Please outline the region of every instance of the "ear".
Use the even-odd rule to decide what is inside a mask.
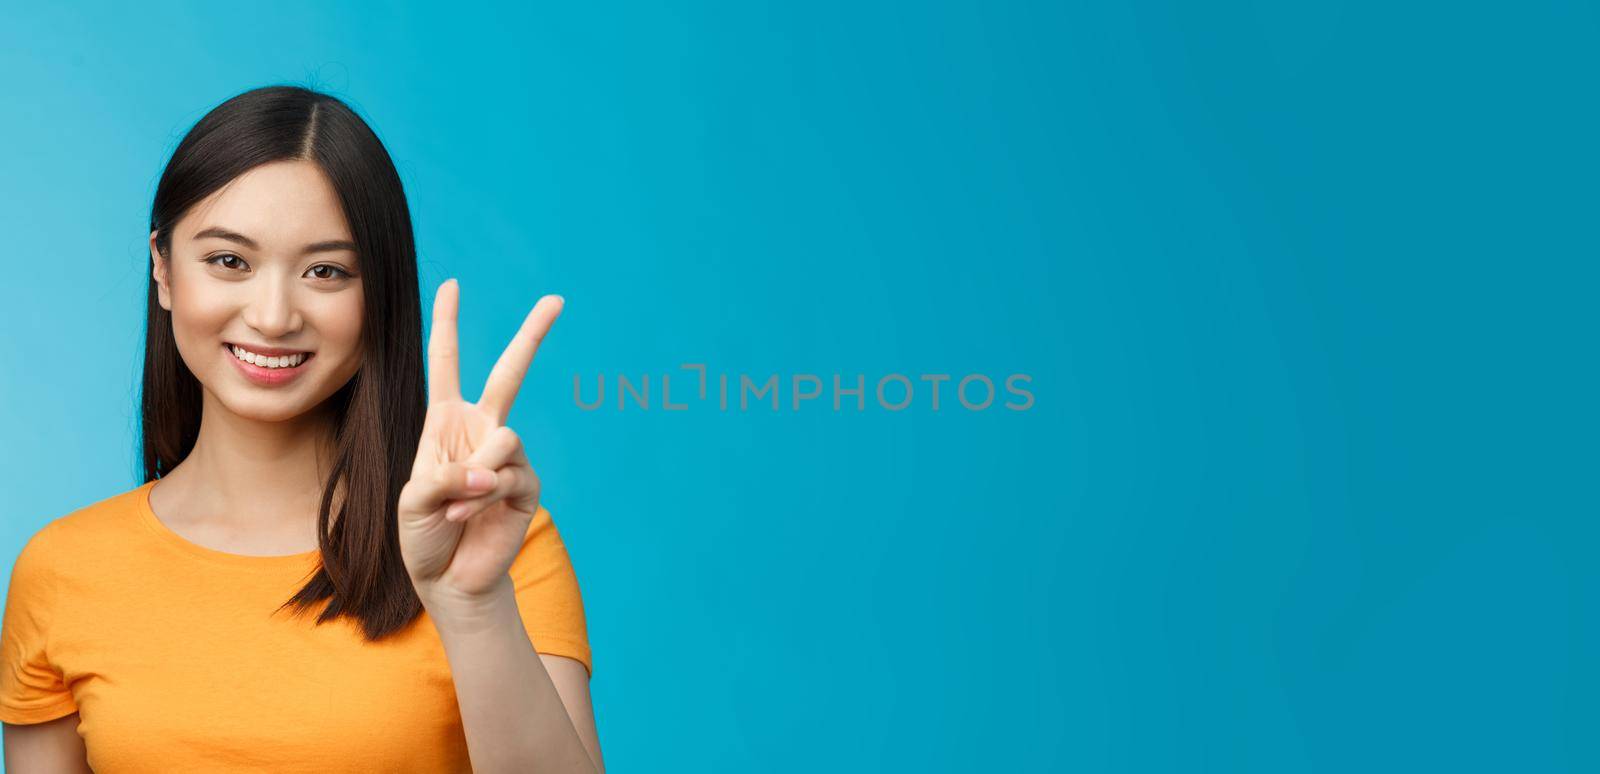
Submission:
[[[169,263],[161,256],[156,244],[158,231],[152,231],[149,240],[149,247],[152,260],[152,276],[158,286],[158,300],[163,309],[171,312],[171,292],[169,284]]]

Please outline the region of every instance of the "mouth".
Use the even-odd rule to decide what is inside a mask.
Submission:
[[[222,347],[227,355],[248,379],[256,383],[269,386],[286,383],[305,371],[308,363],[314,359],[316,353],[308,351],[286,352],[279,350],[280,354],[271,355],[251,351],[247,348],[228,342],[223,342]]]

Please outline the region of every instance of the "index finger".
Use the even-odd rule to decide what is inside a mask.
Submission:
[[[504,425],[521,384],[540,344],[564,306],[564,299],[558,295],[542,296],[525,319],[518,332],[497,361],[489,376],[478,404],[496,416],[497,424]]]
[[[430,402],[460,399],[457,322],[459,302],[459,283],[453,278],[445,281],[438,288],[433,309],[433,318],[428,347],[428,386]]]

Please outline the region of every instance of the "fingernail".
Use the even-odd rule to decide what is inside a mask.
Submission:
[[[452,504],[447,510],[445,515],[448,520],[454,521],[459,519],[468,510],[468,506],[464,503],[458,502]]]
[[[474,489],[487,489],[491,488],[495,485],[496,477],[495,473],[491,471],[480,469],[473,469],[468,472],[467,479],[468,487]]]

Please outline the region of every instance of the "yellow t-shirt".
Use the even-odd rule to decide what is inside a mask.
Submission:
[[[450,670],[437,631],[426,611],[406,629],[379,643],[365,643],[356,623],[345,617],[316,626],[315,609],[298,618],[278,609],[317,570],[319,551],[289,556],[246,556],[211,550],[180,537],[156,518],[147,499],[153,481],[57,518],[29,539],[13,566],[0,639],[0,722],[39,723],[78,712],[90,766],[101,774],[140,772],[469,772],[470,764]],[[573,657],[593,671],[580,590],[563,543],[548,511],[540,507],[510,571],[521,616],[537,652]]]

